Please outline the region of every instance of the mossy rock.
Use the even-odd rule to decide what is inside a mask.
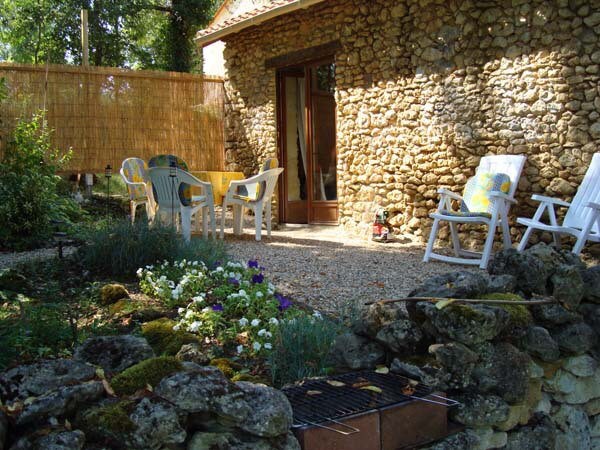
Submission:
[[[110,305],[115,303],[120,300],[125,298],[129,298],[129,293],[123,285],[119,284],[105,284],[100,290],[100,300],[101,304],[106,305]]]
[[[231,379],[235,376],[236,372],[243,367],[239,364],[234,362],[229,359],[225,358],[217,358],[210,361],[210,365],[218,368],[227,378]]]
[[[526,305],[511,305],[507,304],[505,305],[494,305],[503,309],[510,314],[510,324],[515,327],[525,328],[533,321],[532,315]],[[492,300],[515,301],[523,301],[523,298],[516,294],[510,293],[491,293],[479,297],[481,299]]]
[[[90,409],[82,413],[78,421],[77,426],[81,427],[85,432],[87,436],[104,438],[107,432],[115,439],[118,440],[118,436],[135,431],[136,426],[130,418],[129,415],[133,410],[135,406],[135,402],[129,401],[119,401]]]
[[[182,363],[173,357],[159,357],[148,359],[130,367],[114,377],[111,381],[111,385],[117,395],[130,395],[141,389],[145,388],[148,385],[154,387],[166,376],[170,375],[183,369]]]
[[[259,376],[253,375],[246,373],[238,373],[231,377],[231,381],[234,382],[243,381],[250,382],[256,384],[262,384],[269,385],[270,383],[265,379]]]
[[[128,315],[136,311],[138,305],[135,304],[130,298],[124,298],[110,305],[109,310],[110,315],[119,317],[123,316]]]
[[[183,345],[200,341],[196,335],[180,330],[177,331],[172,328],[177,324],[172,320],[164,317],[147,323],[142,325],[142,334],[147,340],[157,354],[165,354],[171,356],[176,355]]]

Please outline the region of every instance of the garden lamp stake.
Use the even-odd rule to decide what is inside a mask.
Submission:
[[[107,180],[107,194],[106,205],[107,219],[110,224],[110,182],[112,175],[112,168],[110,164],[108,164],[105,169],[105,176]]]
[[[177,169],[175,162],[171,161],[169,165],[169,176],[171,179],[171,219],[172,219],[171,223],[174,228],[175,226],[175,196],[174,198],[175,190],[175,180]]]

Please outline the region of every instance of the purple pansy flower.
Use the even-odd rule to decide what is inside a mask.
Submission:
[[[254,260],[249,260],[247,264],[249,268],[259,268],[258,261]]]
[[[215,311],[223,311],[223,305],[219,304],[216,304],[212,306],[212,310]]]
[[[239,281],[235,278],[231,277],[227,279],[228,283],[232,284],[236,286],[239,286]]]
[[[258,274],[253,275],[251,280],[253,284],[258,284],[262,283],[264,279],[264,275],[260,273]]]
[[[275,296],[279,303],[278,310],[283,311],[287,309],[292,306],[292,302],[287,298],[280,294],[276,293]]]

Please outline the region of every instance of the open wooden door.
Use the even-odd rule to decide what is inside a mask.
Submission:
[[[278,111],[279,115],[279,139],[281,159],[284,169],[281,197],[282,220],[288,223],[338,223],[337,182],[336,127],[335,121],[336,109],[334,94],[335,88],[335,64],[330,59],[278,71],[279,91]]]

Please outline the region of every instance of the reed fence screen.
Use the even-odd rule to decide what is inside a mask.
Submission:
[[[109,163],[115,172],[120,168],[122,160],[128,157],[139,157],[147,160],[154,155],[170,153],[178,156],[188,163],[191,170],[224,170],[223,99],[223,83],[222,79],[182,73],[147,71],[133,71],[115,68],[66,66],[60,65],[37,66],[7,63],[0,63],[0,77],[6,78],[9,91],[8,97],[0,105],[0,154],[4,150],[19,117],[29,117],[39,109],[47,109],[48,126],[53,129],[53,144],[62,150],[71,148],[74,153],[67,170],[81,172],[102,172]]]

